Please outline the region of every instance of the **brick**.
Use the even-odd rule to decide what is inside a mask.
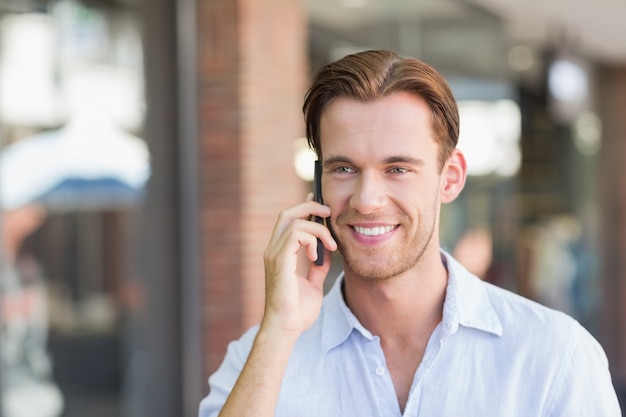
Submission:
[[[206,374],[213,372],[222,360],[228,342],[237,337],[250,325],[259,322],[262,314],[264,298],[263,254],[279,211],[304,199],[303,183],[297,178],[293,168],[291,142],[304,133],[301,106],[308,78],[306,31],[306,16],[301,3],[290,0],[206,0],[199,3],[199,57],[200,170],[203,306],[202,335]]]

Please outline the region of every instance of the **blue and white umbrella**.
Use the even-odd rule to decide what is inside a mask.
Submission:
[[[146,183],[150,175],[149,155],[145,142],[108,124],[85,122],[73,123],[61,129],[34,135],[7,146],[0,155],[0,205],[6,210],[17,208],[31,202],[38,202],[53,210],[110,209],[135,206],[140,203]]]

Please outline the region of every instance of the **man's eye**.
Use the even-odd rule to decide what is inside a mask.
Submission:
[[[352,173],[355,171],[351,168],[346,166],[341,166],[339,167],[338,167],[334,170],[338,173]]]
[[[405,168],[399,167],[394,167],[390,169],[389,172],[395,174],[400,174],[408,172],[409,171]]]

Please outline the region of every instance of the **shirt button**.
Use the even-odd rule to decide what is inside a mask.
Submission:
[[[385,374],[385,368],[382,366],[378,366],[375,370],[376,375],[381,376]]]

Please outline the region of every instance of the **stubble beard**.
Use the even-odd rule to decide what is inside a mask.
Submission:
[[[413,268],[419,263],[430,244],[435,233],[437,218],[434,211],[420,219],[421,224],[412,237],[399,244],[393,253],[385,255],[384,260],[380,260],[383,256],[378,248],[360,248],[356,250],[351,250],[336,233],[329,221],[328,226],[333,237],[338,245],[338,250],[342,257],[345,274],[358,277],[362,280],[371,282],[388,280],[401,274]],[[404,227],[402,222],[400,227]]]

